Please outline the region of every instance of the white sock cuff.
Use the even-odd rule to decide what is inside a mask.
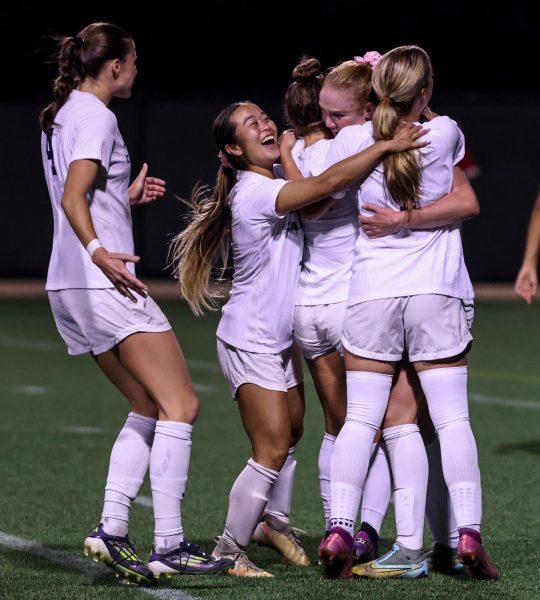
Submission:
[[[347,381],[362,381],[385,382],[391,382],[393,378],[393,375],[384,374],[375,372],[361,371],[346,371],[346,375]]]
[[[334,436],[326,432],[325,433],[323,437],[322,447],[325,449],[330,450],[332,449],[335,443],[337,436]]]
[[[419,380],[436,378],[440,376],[458,376],[467,375],[468,371],[468,367],[466,366],[447,367],[428,369],[417,373],[420,379]]]
[[[247,460],[247,465],[254,469],[258,473],[264,477],[268,483],[274,483],[279,475],[279,472],[269,468],[263,466],[258,463],[251,458]]]
[[[131,421],[155,426],[156,422],[157,424],[157,419],[150,417],[144,416],[132,411],[128,413],[127,421]]]
[[[151,444],[154,435],[157,420],[153,418],[144,416],[133,412],[130,412],[127,417],[124,427],[126,426],[130,429],[136,430],[144,439],[147,443]]]
[[[396,426],[388,427],[382,431],[383,438],[385,442],[399,438],[408,435],[420,432],[419,427],[415,424],[401,424]]]
[[[189,424],[175,421],[157,421],[155,429],[155,433],[187,441],[191,441],[191,437],[193,426]]]

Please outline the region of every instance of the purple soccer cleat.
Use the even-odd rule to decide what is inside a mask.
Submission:
[[[93,560],[97,562],[101,561],[109,566],[115,571],[117,576],[123,575],[124,578],[130,582],[148,586],[157,584],[157,581],[145,563],[137,556],[136,552],[127,535],[122,537],[107,534],[103,529],[102,523],[99,524],[84,541],[84,552],[85,556],[92,556]]]
[[[207,574],[214,573],[228,569],[234,566],[234,561],[230,559],[208,555],[196,544],[192,544],[182,541],[177,548],[163,553],[156,553],[154,546],[148,560],[148,568],[158,581],[162,575],[166,578],[170,578],[175,575],[184,574]]]
[[[352,565],[353,557],[352,553],[353,543],[353,538],[346,530],[340,527],[333,527],[328,536],[319,547],[319,556],[324,567],[324,573],[326,577],[333,579],[347,579],[352,578]]]
[[[370,562],[378,558],[379,555],[378,550],[378,544],[373,542],[372,541],[368,533],[360,529],[355,535],[353,539],[352,553],[353,555],[353,561],[355,565]]]
[[[459,528],[459,542],[457,555],[459,560],[468,568],[471,579],[475,579],[497,581],[500,577],[499,573],[490,561],[483,547],[482,541],[480,533],[472,529],[466,528]]]

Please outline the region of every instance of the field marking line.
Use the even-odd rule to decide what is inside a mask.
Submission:
[[[65,567],[83,572],[88,575],[93,576],[107,573],[111,574],[112,570],[101,563],[96,563],[91,560],[71,554],[65,551],[53,549],[33,541],[6,533],[0,531],[0,545],[10,549],[28,553],[45,559],[52,563]],[[139,587],[130,587],[130,588],[152,596],[166,600],[197,600],[197,598],[178,589],[159,589]]]
[[[469,394],[469,398],[474,402],[480,404],[500,406],[515,408],[525,409],[540,410],[540,402],[531,400],[517,399],[504,398],[472,393],[474,394]]]

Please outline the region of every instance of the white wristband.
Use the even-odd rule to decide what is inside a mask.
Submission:
[[[89,254],[91,258],[93,254],[97,248],[102,247],[100,240],[96,238],[91,241],[90,241],[86,247],[88,254]]]

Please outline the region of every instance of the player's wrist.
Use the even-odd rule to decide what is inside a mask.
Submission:
[[[99,239],[95,238],[89,242],[86,247],[86,249],[90,257],[92,258],[94,253],[98,248],[102,247],[102,245]]]

